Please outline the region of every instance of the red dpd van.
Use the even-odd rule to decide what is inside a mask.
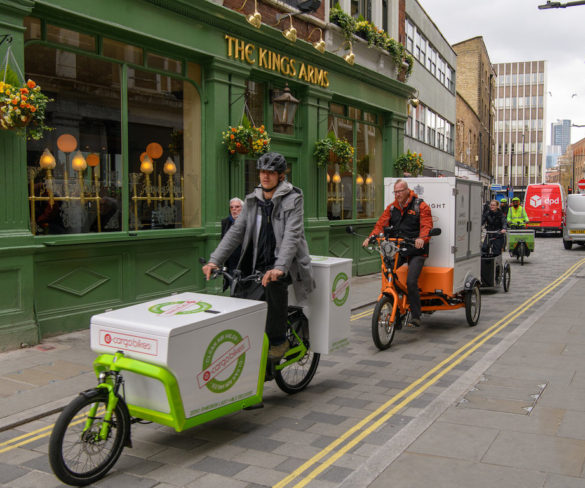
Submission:
[[[562,227],[564,211],[565,198],[564,191],[561,185],[557,183],[551,184],[531,184],[527,186],[524,205],[529,221],[526,226],[542,232],[557,232],[562,235]]]

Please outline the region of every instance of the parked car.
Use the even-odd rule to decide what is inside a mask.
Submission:
[[[553,184],[532,184],[527,186],[524,205],[529,220],[527,227],[532,228],[537,232],[553,232],[561,234],[563,229],[563,218],[566,198],[564,190],[560,184],[555,183]]]
[[[585,194],[573,194],[568,195],[563,223],[563,244],[565,249],[571,249],[574,242],[585,247]]]

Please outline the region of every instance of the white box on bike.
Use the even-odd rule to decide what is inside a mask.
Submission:
[[[259,387],[259,373],[266,318],[266,302],[195,293],[183,293],[162,298],[93,316],[91,320],[91,349],[98,353],[114,353],[119,350],[124,352],[125,356],[166,367],[174,374],[177,380],[186,417],[190,417],[257,394]],[[166,413],[170,412],[166,392],[159,381],[129,372],[124,372],[126,401],[130,404],[144,407]]]
[[[350,326],[350,302],[351,290],[350,283],[352,272],[352,259],[311,255],[311,261],[316,287],[303,303],[305,313],[309,320],[309,333],[311,350],[316,353],[327,354],[349,344]],[[297,304],[292,285],[289,289],[289,305]]]
[[[418,177],[416,178],[403,178],[411,189],[430,206],[433,219],[433,226],[441,228],[442,234],[431,238],[429,256],[425,262],[425,267],[453,268],[453,288],[450,293],[446,290],[442,290],[450,296],[464,290],[466,281],[471,277],[481,278],[481,225],[482,203],[482,184],[476,181],[452,177],[433,178],[429,177]],[[394,201],[393,188],[397,178],[384,178],[384,200],[386,206]]]

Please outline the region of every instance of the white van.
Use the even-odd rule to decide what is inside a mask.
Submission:
[[[565,249],[571,249],[574,242],[583,246],[585,246],[585,194],[572,194],[567,196],[565,213],[563,221],[563,244]]]

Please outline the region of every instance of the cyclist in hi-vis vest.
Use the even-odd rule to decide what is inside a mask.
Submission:
[[[524,227],[529,220],[526,213],[524,207],[520,205],[520,198],[514,197],[512,200],[512,206],[508,209],[507,220],[510,225],[519,226]]]

